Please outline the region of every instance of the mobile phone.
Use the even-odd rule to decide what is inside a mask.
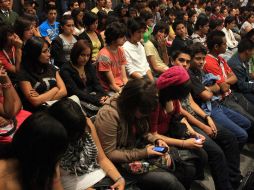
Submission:
[[[196,142],[201,143],[202,141],[203,140],[198,137],[194,138],[196,139]]]
[[[164,153],[168,152],[168,148],[166,147],[161,147],[157,146],[153,148],[153,150],[161,153]]]

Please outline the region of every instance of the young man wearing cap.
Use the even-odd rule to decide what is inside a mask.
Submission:
[[[225,189],[231,190],[239,185],[240,181],[240,172],[239,168],[240,160],[240,155],[238,147],[238,143],[236,137],[226,128],[214,123],[212,117],[202,110],[196,103],[192,97],[189,93],[186,98],[182,98],[181,103],[183,108],[182,113],[187,117],[189,122],[193,125],[194,130],[203,135],[206,139],[203,148],[207,152],[208,156],[208,162],[210,166],[216,189]],[[173,65],[183,66],[186,70],[189,68],[191,59],[190,52],[185,50],[175,52],[172,57],[173,61]],[[248,136],[246,132],[242,128],[243,132],[241,142],[243,145],[246,141]],[[250,127],[250,122],[246,119],[249,123],[248,127]],[[192,50],[195,47],[191,46]],[[194,85],[192,85],[193,90]]]

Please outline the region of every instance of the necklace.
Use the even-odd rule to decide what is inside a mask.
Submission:
[[[3,49],[3,52],[6,58],[7,58],[10,64],[15,65],[16,62],[16,60],[15,60],[15,54],[13,48],[11,48],[11,52],[12,52],[12,60],[11,60],[11,58],[9,57],[8,53]],[[12,61],[13,60],[13,61]]]
[[[72,64],[72,65],[77,71],[81,79],[85,79],[86,77],[85,70],[83,69],[81,69],[77,67]]]

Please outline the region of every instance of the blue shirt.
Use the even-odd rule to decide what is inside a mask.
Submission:
[[[254,91],[254,84],[251,80],[250,76],[249,75],[249,65],[247,61],[245,62],[243,62],[240,58],[238,53],[236,53],[229,59],[228,64],[231,68],[234,73],[238,79],[236,84],[234,86],[233,84],[233,89],[239,92],[244,93],[253,93]]]
[[[59,22],[54,22],[53,26],[52,24],[51,26],[48,22],[48,20],[45,21],[39,26],[39,30],[42,37],[47,37],[47,35],[52,42],[59,34]]]

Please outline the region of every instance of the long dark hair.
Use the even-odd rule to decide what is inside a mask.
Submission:
[[[37,112],[28,117],[22,124],[15,134],[13,138],[12,146],[14,155],[19,161],[20,175],[22,189],[27,190],[52,190],[53,184],[53,180],[56,170],[57,163],[66,150],[67,146],[67,135],[66,131],[63,126],[59,122],[49,115],[44,112]]]
[[[31,29],[29,28],[32,27],[32,21],[27,19],[28,18],[23,17],[19,17],[16,21],[14,25],[15,32],[22,40],[23,38],[24,32]]]
[[[76,8],[72,10],[71,15],[74,21],[74,25],[78,28],[79,25],[83,26],[83,20],[82,22],[78,21],[77,16],[82,12],[83,12],[80,8]]]
[[[68,135],[69,142],[74,142],[76,141],[83,136],[87,125],[86,118],[80,106],[75,102],[69,98],[65,98],[61,100],[52,105],[48,110],[48,113],[51,115],[60,122],[62,123],[66,130]]]
[[[77,63],[79,57],[84,50],[88,48],[92,51],[92,46],[88,41],[81,39],[82,40],[78,40],[74,45],[71,51],[70,55],[70,59],[73,65],[78,65],[78,61]],[[92,52],[91,51],[90,60],[89,58],[88,63],[92,62],[91,61],[92,56]]]
[[[139,122],[140,125],[142,125],[142,129],[140,128],[136,128],[143,131],[141,132],[148,132],[148,119],[151,112],[156,109],[157,103],[157,90],[154,83],[147,79],[133,79],[128,82],[123,89],[121,93],[117,99],[117,105],[119,112],[120,116],[128,126],[130,134],[131,134],[131,127],[135,124],[137,124],[134,122]],[[136,119],[134,114],[138,111],[147,117],[142,118],[143,122],[141,123],[140,124],[141,119]]]
[[[49,45],[49,44],[47,41],[40,37],[32,37],[31,39],[27,40],[27,41],[23,49],[22,64],[23,67],[24,65],[24,68],[30,71],[35,72],[40,71],[42,67],[43,68],[48,66],[48,64],[44,64],[39,62],[39,59],[38,59],[42,52],[43,47],[45,43]]]
[[[14,34],[15,32],[13,27],[9,25],[5,24],[7,25],[1,25],[0,30],[0,50],[3,50],[7,44],[8,40],[8,36]]]

